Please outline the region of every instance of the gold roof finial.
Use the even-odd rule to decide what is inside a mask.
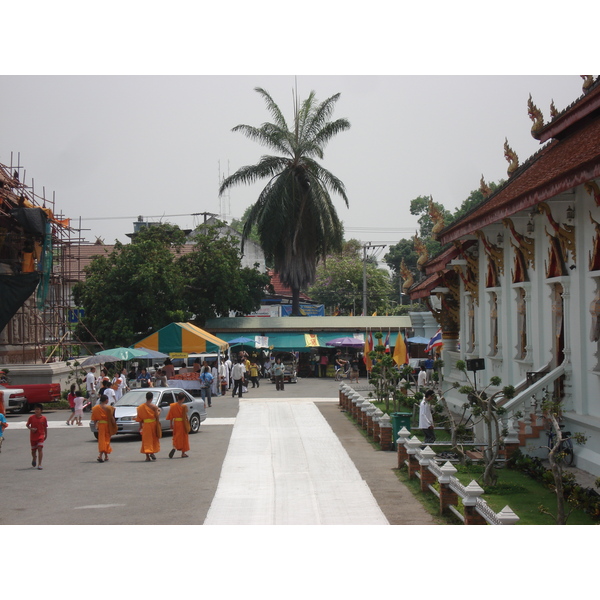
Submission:
[[[485,182],[483,174],[482,175],[480,181],[480,190],[484,197],[485,198],[486,198],[491,194],[491,190],[489,186]]]
[[[534,138],[536,137],[536,133],[542,129],[544,125],[544,120],[543,115],[540,109],[533,103],[531,94],[530,93],[527,105],[528,107],[528,114],[530,118],[534,123],[531,129],[531,133]]]
[[[506,159],[509,163],[509,166],[507,170],[508,177],[512,176],[519,166],[519,160],[517,155],[510,147],[506,138],[505,137],[504,150],[504,155]]]
[[[583,92],[586,93],[592,85],[594,81],[594,77],[591,75],[580,75],[580,76],[584,81],[582,88]]]
[[[437,234],[443,229],[445,225],[444,220],[444,216],[440,210],[436,207],[431,196],[430,196],[428,204],[428,213],[433,222],[433,225],[431,233],[433,238],[437,240]]]
[[[552,119],[554,119],[557,115],[558,117],[559,112],[556,108],[556,107],[552,98],[550,109],[550,114]]]

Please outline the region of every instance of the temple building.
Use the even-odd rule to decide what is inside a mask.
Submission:
[[[483,369],[468,374],[483,388],[493,375],[501,378],[501,386],[514,385],[517,396],[500,401],[505,409],[506,442],[520,439],[521,451],[546,457],[546,436],[542,428],[542,401],[550,395],[562,402],[562,416],[566,431],[583,433],[588,439],[584,445],[575,445],[575,466],[600,476],[600,78],[583,76],[583,95],[560,113],[552,104],[548,123],[530,96],[528,106],[533,125],[531,133],[543,146],[522,164],[506,140],[503,151],[509,164],[507,181],[491,194],[482,176],[481,189],[486,199],[447,227],[437,223],[437,238],[444,249],[424,265],[425,277],[409,289],[412,299],[427,299],[443,331],[444,391],[449,404],[458,410],[467,398],[451,385],[466,383],[464,374],[456,369],[457,360],[483,359]]]

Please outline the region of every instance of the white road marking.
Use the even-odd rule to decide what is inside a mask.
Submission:
[[[126,504],[98,504],[96,505],[89,505],[74,507],[74,509],[94,509],[111,508],[123,506],[126,506]]]

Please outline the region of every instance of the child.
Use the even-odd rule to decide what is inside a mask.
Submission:
[[[5,428],[9,426],[3,413],[4,412],[0,412],[0,453],[1,451],[2,445],[4,438],[3,433]]]
[[[250,365],[250,379],[252,383],[252,388],[258,388],[259,386],[259,370],[258,365],[257,365],[255,360],[253,360]]]
[[[220,382],[221,390],[221,395],[225,395],[227,391],[227,381],[225,375],[222,375],[221,378]]]
[[[45,416],[42,415],[42,405],[37,403],[34,407],[34,414],[30,416],[25,426],[30,430],[30,439],[32,459],[32,467],[37,467],[39,471],[42,469],[43,449],[44,442],[47,438],[48,423]],[[36,453],[37,455],[37,462],[36,459]]]
[[[67,397],[67,400],[71,409],[71,416],[67,419],[66,424],[69,425],[74,424],[75,420],[75,406],[74,402],[75,396],[76,384],[72,383],[70,387],[70,391]]]
[[[81,426],[82,424],[83,409],[84,399],[81,391],[78,390],[75,392],[74,403],[73,422],[77,421],[78,426]]]

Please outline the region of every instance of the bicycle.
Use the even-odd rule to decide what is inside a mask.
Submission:
[[[571,432],[563,431],[562,434],[562,439],[557,452],[555,455],[557,462],[558,462],[567,466],[572,466],[574,461],[574,455],[573,444],[571,436]],[[548,445],[549,451],[553,448],[556,436],[552,428],[547,431]],[[560,425],[561,430],[565,425]]]
[[[343,367],[336,365],[335,368],[335,381],[342,381],[342,380],[350,377],[351,366],[349,362],[346,362]]]

